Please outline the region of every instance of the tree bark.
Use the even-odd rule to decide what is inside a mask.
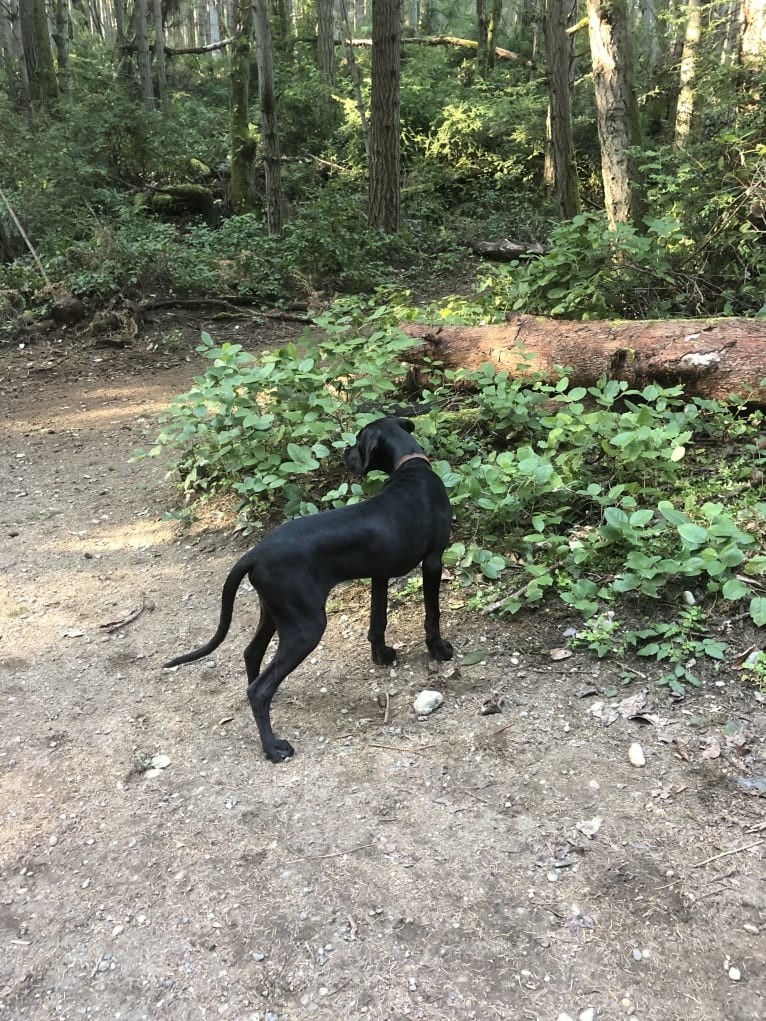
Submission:
[[[489,66],[488,45],[488,35],[489,17],[487,5],[487,0],[475,0],[476,5],[477,23],[477,73],[479,77],[485,77]]]
[[[637,102],[633,86],[628,35],[628,14],[625,0],[587,0],[590,39],[605,205],[611,226],[624,221],[640,227],[643,217],[643,195],[638,169],[629,149],[641,143]]]
[[[369,192],[369,225],[390,234],[398,233],[400,223],[400,62],[401,24],[398,0],[372,0],[373,41],[371,67]]]
[[[32,101],[39,106],[46,106],[57,97],[58,89],[54,66],[45,4],[45,0],[20,0],[19,7],[20,32],[22,42],[24,63]]]
[[[333,14],[334,0],[316,0],[317,22],[317,66],[325,82],[332,88],[335,82],[334,41],[334,19]]]
[[[140,82],[140,90],[143,103],[150,110],[154,110],[154,98],[151,65],[151,58],[148,41],[147,20],[147,5],[146,0],[135,0],[136,48]]]
[[[742,32],[740,44],[740,60],[742,64],[762,69],[766,63],[766,0],[742,0]]]
[[[257,61],[259,84],[259,96],[265,180],[268,231],[270,235],[282,234],[285,212],[285,206],[281,176],[281,156],[274,85],[273,54],[268,0],[255,0],[255,27],[257,46]]]
[[[702,28],[700,0],[687,0],[688,15],[679,75],[679,89],[675,115],[674,134],[674,148],[684,149],[692,136],[694,123],[699,119],[695,111],[696,75],[696,68]]]
[[[369,124],[359,70],[350,40],[351,32],[345,0],[339,0],[339,8],[343,29],[342,40],[345,52],[348,70],[352,81],[355,100],[360,119],[360,126],[365,150],[365,154],[369,165],[370,155]]]
[[[545,168],[545,181],[552,194],[560,219],[571,219],[580,211],[578,181],[575,163],[571,108],[571,73],[574,55],[574,34],[567,32],[573,10],[570,0],[547,0],[545,14],[546,61],[549,97]]]
[[[154,58],[157,72],[158,96],[162,110],[168,111],[168,94],[166,69],[165,37],[162,4],[162,0],[153,0],[153,9],[155,36]]]
[[[53,38],[55,43],[59,85],[66,92],[68,73],[70,33],[69,0],[54,0],[53,11],[55,28]]]
[[[253,13],[252,0],[237,0],[235,37],[232,46],[230,76],[230,122],[231,154],[230,203],[234,213],[239,214],[251,211],[255,208],[255,191],[253,167],[256,150],[256,145],[249,128],[249,104],[250,58],[253,33]]]
[[[488,362],[515,377],[530,377],[540,373],[553,380],[562,374],[557,367],[564,366],[571,385],[591,386],[601,377],[626,381],[632,386],[641,387],[652,381],[665,386],[683,383],[688,394],[722,401],[734,395],[762,404],[766,403],[766,320],[735,318],[653,321],[563,321],[521,315],[504,324],[479,327],[454,327],[404,323],[400,327],[406,335],[422,342],[407,353],[407,361],[416,365],[427,359],[437,359],[446,368],[475,369]]]
[[[498,34],[502,17],[502,10],[503,0],[492,0],[492,4],[488,32],[488,63],[491,70],[495,65]]]

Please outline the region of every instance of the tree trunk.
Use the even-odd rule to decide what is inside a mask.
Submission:
[[[438,360],[446,368],[475,369],[488,362],[515,377],[529,377],[540,373],[554,380],[560,375],[556,367],[564,366],[571,385],[591,386],[601,377],[626,381],[632,386],[641,387],[652,381],[665,386],[683,382],[689,395],[724,400],[735,394],[761,404],[766,403],[766,320],[729,318],[698,320],[572,322],[522,315],[505,324],[476,327],[448,327],[408,323],[400,324],[404,334],[423,342],[407,354],[407,362],[420,365],[426,358]]]
[[[70,26],[69,11],[69,0],[54,0],[53,8],[55,29],[53,38],[55,43],[59,85],[62,91],[66,91],[68,74],[69,52],[69,30]]]
[[[270,235],[282,234],[285,212],[285,205],[281,177],[281,157],[274,86],[273,51],[270,25],[268,0],[255,0],[255,28],[257,47],[257,61],[259,84],[259,95],[265,181],[268,231]]]
[[[135,0],[135,22],[136,34],[135,41],[140,83],[140,89],[142,100],[147,109],[154,110],[154,98],[151,65],[151,59],[148,41],[147,24],[147,9],[146,0]]]
[[[637,102],[633,88],[628,39],[628,18],[625,0],[587,0],[590,40],[605,203],[608,218],[612,226],[624,221],[640,228],[643,217],[643,196],[637,166],[628,149],[640,145],[640,135]]]
[[[502,15],[502,10],[503,0],[492,0],[492,4],[488,30],[488,64],[491,69],[495,67],[497,41]]]
[[[317,20],[317,66],[324,81],[332,88],[335,82],[334,43],[334,23],[333,14],[334,0],[316,0]]]
[[[575,165],[571,110],[571,72],[574,55],[574,34],[567,32],[573,6],[569,0],[547,0],[545,15],[546,60],[549,99],[545,169],[545,181],[553,196],[560,219],[572,219],[579,211],[580,207],[577,174]]]
[[[477,74],[481,77],[486,76],[489,64],[488,51],[488,25],[489,19],[487,5],[487,0],[475,0],[476,4],[477,24]]]
[[[154,18],[155,40],[154,54],[157,73],[158,95],[161,107],[166,112],[168,105],[168,96],[166,72],[165,38],[162,5],[162,0],[153,0],[154,7],[153,12]]]
[[[359,70],[350,40],[351,36],[351,27],[349,23],[345,0],[339,0],[341,19],[344,29],[342,38],[349,72],[352,82],[355,100],[360,119],[360,126],[366,155],[369,165],[370,155],[370,149],[369,130],[367,112],[363,95]]]
[[[741,63],[757,68],[763,68],[766,63],[766,0],[742,0],[742,32],[740,46],[740,59]]]
[[[257,147],[249,129],[249,96],[251,44],[253,35],[253,13],[252,0],[237,0],[235,37],[232,46],[230,76],[230,120],[231,154],[230,203],[234,214],[241,214],[255,209],[255,191],[253,165]]]
[[[45,0],[19,0],[19,13],[24,62],[32,101],[39,106],[46,106],[57,97],[58,89],[54,66],[45,4]]]
[[[400,62],[401,24],[398,0],[372,0],[372,35],[373,39],[371,69],[369,194],[369,224],[390,234],[398,233],[400,222]]]
[[[699,119],[695,111],[696,70],[701,34],[701,7],[700,0],[687,0],[688,15],[679,75],[679,89],[675,116],[674,133],[674,145],[676,149],[684,149],[692,136],[693,124]]]

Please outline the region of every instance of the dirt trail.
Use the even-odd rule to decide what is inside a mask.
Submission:
[[[557,663],[548,656],[568,622],[554,613],[497,623],[466,611],[458,592],[445,591],[445,633],[462,653],[481,651],[484,659],[450,677],[428,672],[419,606],[402,600],[392,614],[391,637],[402,652],[395,672],[369,666],[365,594],[361,586],[341,590],[334,598],[325,642],[285,685],[274,707],[275,725],[296,744],[296,758],[279,767],[263,760],[244,693],[241,652],[254,624],[255,607],[243,592],[230,638],[211,661],[163,673],[162,659],[210,637],[224,572],[246,544],[225,519],[183,533],[162,515],[173,499],[158,462],[128,460],[161,407],[191,381],[194,361],[159,357],[131,374],[129,354],[107,352],[75,361],[7,351],[0,362],[2,421],[0,655],[0,1020],[217,1017],[274,1021],[325,1019],[640,1019],[644,1021],[751,1021],[766,1016],[764,800],[741,792],[736,777],[766,774],[766,709],[732,672],[710,678],[700,694],[674,705],[647,682],[626,688],[614,701],[645,691],[650,724],[620,716],[609,726],[582,690],[615,683],[608,669],[579,654]],[[443,690],[446,705],[425,721],[411,713],[412,697],[425,686]],[[500,715],[480,715],[481,705],[496,692],[505,700]],[[631,766],[627,752],[632,741],[642,742],[647,766]],[[143,771],[155,754],[170,759],[164,769]]]

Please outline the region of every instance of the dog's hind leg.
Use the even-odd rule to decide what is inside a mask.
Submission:
[[[397,660],[395,649],[385,645],[385,634],[387,623],[388,578],[372,578],[371,585],[370,626],[368,633],[368,639],[370,643],[373,662],[379,665],[391,665]]]
[[[270,641],[276,631],[276,625],[270,612],[259,595],[260,605],[260,619],[255,635],[245,650],[244,655],[248,681],[249,684],[256,679],[261,670],[262,661]]]
[[[427,649],[436,660],[443,661],[450,660],[453,655],[453,647],[448,641],[442,638],[440,631],[440,588],[442,572],[442,563],[441,552],[427,556],[422,562],[423,590],[425,609],[425,630]]]
[[[273,659],[259,675],[249,680],[247,694],[260,737],[264,753],[273,763],[283,761],[293,755],[294,749],[288,741],[278,738],[273,731],[270,718],[271,702],[280,684],[317,646],[326,628],[326,615],[323,606],[318,609],[314,606],[300,615],[292,611],[289,617],[271,618],[271,624],[276,626],[279,636],[279,643]],[[248,650],[253,650],[264,621]],[[253,656],[254,661],[260,646],[256,646]]]

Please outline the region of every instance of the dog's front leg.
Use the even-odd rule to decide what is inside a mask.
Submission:
[[[370,642],[373,662],[379,665],[392,665],[396,660],[396,650],[385,645],[385,635],[387,618],[388,578],[373,578],[371,584],[371,596],[370,623],[368,638]]]
[[[422,566],[424,602],[425,606],[425,629],[427,649],[436,660],[443,661],[451,659],[454,651],[451,643],[442,638],[440,631],[440,588],[442,572],[441,555],[424,558]]]

